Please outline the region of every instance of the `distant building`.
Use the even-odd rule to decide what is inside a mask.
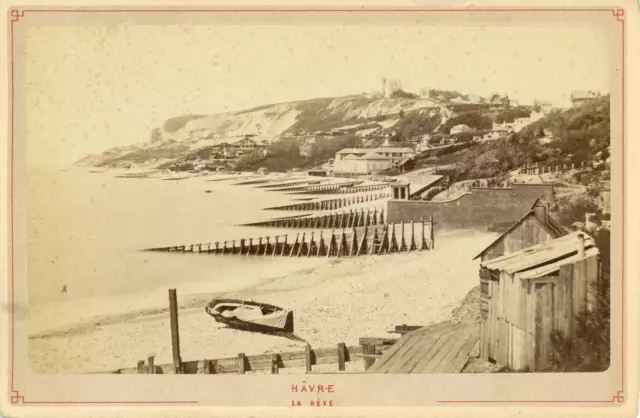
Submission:
[[[392,79],[382,78],[382,90],[384,98],[390,98],[392,94],[396,91],[402,90],[402,82],[398,79]]]
[[[398,148],[386,146],[382,146],[378,148],[360,148],[344,149],[336,153],[333,166],[334,175],[344,177],[352,177],[361,175],[365,175],[390,168],[396,164],[401,164],[405,159],[415,157],[415,151],[410,148]]]
[[[594,91],[588,90],[590,91],[575,91],[571,93],[571,100],[573,105],[576,106],[580,105],[595,99],[595,98],[600,97],[600,93]]]
[[[467,94],[468,100],[469,102],[474,103],[480,103],[484,100],[483,99],[481,96],[473,94],[469,94],[468,96]]]
[[[450,133],[451,134],[453,135],[465,132],[469,132],[473,130],[473,129],[468,126],[464,124],[459,124],[461,125],[457,125],[451,128]]]
[[[549,113],[552,109],[554,105],[550,102],[542,100],[535,100],[533,105],[538,107],[540,112],[544,115]]]

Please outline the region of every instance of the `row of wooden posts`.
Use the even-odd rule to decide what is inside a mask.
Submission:
[[[307,344],[304,350],[288,352],[247,356],[241,352],[235,357],[189,361],[183,361],[181,356],[177,296],[176,289],[169,289],[169,310],[173,363],[167,364],[155,365],[155,355],[150,355],[146,361],[140,360],[135,368],[125,368],[114,371],[115,374],[220,374],[231,373],[244,374],[248,372],[265,371],[269,370],[271,374],[277,374],[281,368],[297,368],[304,367],[306,373],[313,373],[313,365],[332,364],[337,364],[339,371],[345,371],[347,362],[354,361],[359,358],[363,358],[365,370],[369,368],[384,352],[397,342],[398,338],[378,338],[366,337],[360,338],[358,346],[347,346],[343,343],[338,343],[336,347],[313,349]],[[400,327],[403,331],[405,326],[396,326],[396,333]]]
[[[208,179],[205,181],[210,182],[224,181],[231,180],[238,180],[255,178],[257,176],[252,174],[253,175],[243,175],[245,176],[239,175],[230,175],[229,177],[217,178]],[[265,180],[263,180],[258,180],[258,182],[261,182]],[[239,184],[241,183],[237,183],[235,184]]]
[[[270,183],[262,184],[253,186],[257,188],[272,189],[286,187],[290,187],[302,185],[317,185],[327,180],[307,180],[291,181],[291,180],[287,182],[278,182],[274,184]]]
[[[389,188],[391,186],[388,184],[371,184],[373,185],[355,186],[341,186],[337,188],[322,188],[327,185],[314,186],[310,187],[310,190],[300,192],[290,193],[293,194],[349,194],[356,193],[369,192],[381,190]]]
[[[160,171],[148,171],[144,172],[127,173],[120,175],[119,175],[115,177],[126,178],[147,178],[153,176],[157,174],[165,174],[164,172]]]
[[[246,224],[244,226],[276,227],[285,228],[306,228],[311,229],[346,228],[370,226],[384,224],[385,220],[384,208],[379,210],[376,208],[373,210],[361,208],[360,210],[351,210],[348,212],[343,212],[331,213],[319,216],[306,216],[282,218],[274,219]]]
[[[380,338],[364,337],[360,339],[361,346],[348,346],[344,343],[338,343],[336,347],[313,349],[308,344],[304,350],[269,354],[253,355],[248,356],[244,353],[239,353],[234,357],[214,359],[208,359],[180,362],[178,367],[173,364],[155,364],[155,356],[149,356],[146,362],[142,360],[138,361],[137,367],[115,370],[115,374],[244,374],[248,372],[261,372],[268,371],[272,374],[279,374],[280,369],[300,368],[304,367],[306,374],[313,373],[313,366],[327,364],[337,364],[337,371],[346,371],[346,363],[362,359],[366,370],[388,349],[396,342],[398,338]]]
[[[562,164],[550,165],[540,165],[536,164],[530,165],[524,165],[519,168],[518,171],[519,174],[541,174],[545,173],[571,170],[577,168],[575,163],[568,164],[567,162]],[[580,168],[584,168],[586,162],[582,161],[579,165]]]
[[[334,210],[347,206],[367,202],[373,201],[389,197],[390,193],[387,191],[378,193],[350,197],[325,200],[320,200],[274,207],[265,208],[265,210],[296,211],[304,211],[309,210],[313,211]]]
[[[283,176],[278,178],[265,179],[264,176],[258,175],[254,174],[245,178],[251,179],[242,182],[234,183],[234,185],[250,185],[271,184],[275,184],[284,183],[292,180],[292,178]]]
[[[267,191],[282,192],[287,192],[301,194],[320,194],[320,192],[329,192],[338,190],[342,188],[352,187],[363,183],[363,181],[350,181],[352,182],[335,183],[321,184],[317,185],[305,186],[298,186],[288,187],[272,188]]]
[[[284,239],[280,242],[280,236],[275,236],[275,240],[271,241],[270,237],[258,238],[255,244],[253,238],[239,240],[239,246],[234,239],[230,244],[225,240],[221,246],[219,242],[166,247],[151,248],[146,251],[155,251],[188,253],[202,253],[218,255],[235,255],[273,257],[332,257],[388,254],[397,252],[430,250],[435,249],[433,220],[418,222],[419,235],[416,231],[416,226],[413,221],[409,224],[399,223],[380,225],[372,227],[354,228],[350,231],[343,230],[339,232],[332,230],[328,239],[324,238],[323,231],[319,232],[316,239],[316,232],[297,234],[294,243],[288,243],[288,235],[284,235]]]

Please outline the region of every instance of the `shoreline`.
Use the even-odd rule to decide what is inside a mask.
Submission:
[[[300,350],[308,343],[315,348],[331,347],[340,342],[357,346],[359,336],[386,336],[395,325],[428,325],[454,318],[454,313],[477,282],[477,263],[471,260],[479,248],[493,239],[496,235],[463,231],[441,236],[438,248],[432,251],[400,253],[389,255],[325,260],[315,267],[300,269],[278,277],[263,280],[245,287],[215,295],[257,300],[294,310],[296,341],[276,336],[250,333],[232,329],[217,323],[204,312],[204,305],[213,295],[202,293],[185,293],[177,286],[179,301],[179,322],[183,360],[231,357],[242,351],[248,355]],[[157,306],[96,317],[64,327],[33,334],[29,338],[29,355],[33,372],[85,373],[133,367],[137,361],[153,353],[158,364],[171,363],[171,349],[168,306]],[[166,289],[160,293],[166,304]],[[83,309],[82,305],[77,303],[75,309]]]

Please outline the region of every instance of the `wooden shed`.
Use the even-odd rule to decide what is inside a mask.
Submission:
[[[566,335],[574,335],[575,318],[578,313],[593,308],[593,285],[599,286],[600,270],[599,252],[592,238],[581,232],[575,232],[552,240],[482,262],[480,271],[481,291],[481,312],[480,357],[515,370],[539,370],[548,365],[555,355],[551,342],[552,331],[560,331]]]
[[[519,220],[512,225],[473,259],[481,258],[482,262],[510,253],[566,235],[567,231],[553,217],[549,212],[549,208],[547,203],[541,199],[537,199],[529,211]]]

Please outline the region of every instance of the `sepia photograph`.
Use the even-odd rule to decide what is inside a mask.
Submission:
[[[601,379],[592,389],[623,403],[620,373],[624,307],[623,201],[624,64],[620,40],[624,9],[563,14],[563,24],[555,12],[528,17],[515,11],[458,14],[360,13],[230,10],[223,14],[188,10],[61,10],[10,9],[12,94],[10,312],[12,323],[11,361],[28,371],[12,380],[12,403],[26,402],[15,380],[56,382],[42,375],[112,376],[133,375],[220,375],[242,375],[247,385],[258,385],[260,375],[298,375],[286,381],[284,406],[339,406],[339,375],[355,375],[381,386],[388,375],[446,375],[467,380],[495,374],[495,380],[547,375],[551,379]]]
[[[36,372],[195,373],[300,373],[320,371],[375,373],[469,373],[511,371],[603,371],[609,367],[609,322],[610,126],[607,52],[600,33],[591,29],[422,27],[399,30],[393,27],[296,28],[295,38],[288,27],[142,27],[121,25],[105,27],[39,29],[26,41],[35,61],[29,63],[29,193],[29,360]],[[518,76],[503,79],[504,69]]]

